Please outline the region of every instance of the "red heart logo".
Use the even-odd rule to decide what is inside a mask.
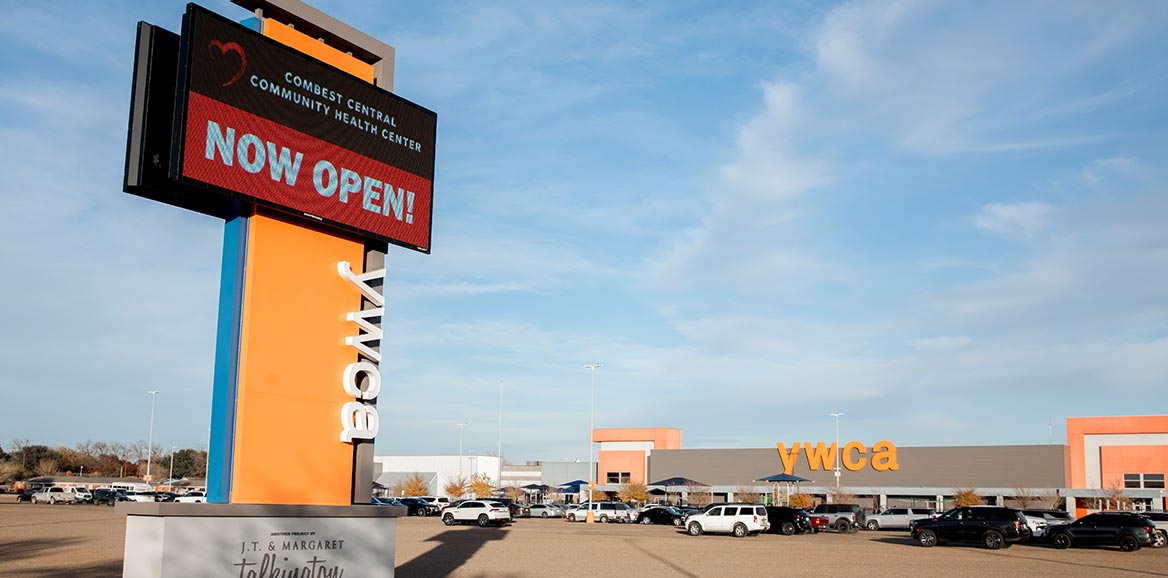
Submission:
[[[223,43],[217,40],[211,40],[208,47],[212,60],[216,60],[218,56],[224,56],[231,52],[236,53],[240,58],[239,68],[230,79],[221,85],[225,87],[237,82],[244,74],[246,67],[246,56],[242,47],[235,42],[231,42]],[[218,55],[214,50],[218,48]]]

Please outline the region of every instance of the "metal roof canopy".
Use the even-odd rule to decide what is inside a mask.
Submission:
[[[392,91],[393,70],[395,50],[393,46],[380,41],[300,0],[232,0],[233,3],[253,12],[258,18],[271,18],[286,25],[303,34],[321,40],[326,44],[363,62],[373,65],[378,85]]]

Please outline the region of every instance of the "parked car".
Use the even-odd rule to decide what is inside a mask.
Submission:
[[[864,514],[861,506],[854,504],[818,504],[811,513],[828,517],[830,527],[838,532],[857,532],[864,522]]]
[[[128,501],[137,502],[157,502],[154,492],[148,491],[130,491],[126,493]]]
[[[489,500],[469,500],[446,509],[442,514],[443,523],[449,526],[457,524],[476,523],[481,527],[495,525],[501,527],[513,522],[507,505],[501,502]]]
[[[884,529],[908,529],[911,521],[916,519],[936,517],[935,511],[930,508],[888,508],[882,512],[865,516],[864,528],[874,531]]]
[[[129,501],[125,493],[119,490],[115,490],[111,488],[100,488],[93,491],[93,504],[98,505],[107,504],[105,505],[114,506],[116,502],[122,502]]]
[[[408,508],[407,516],[426,516],[438,514],[439,508],[430,502],[414,497],[401,497],[396,500]]]
[[[206,503],[206,497],[204,492],[197,491],[194,491],[175,497],[173,501],[177,503]]]
[[[1054,528],[1050,527],[1062,524],[1068,524],[1074,521],[1074,516],[1067,512],[1055,509],[1023,509],[1023,514],[1029,518],[1034,517],[1040,518],[1046,521],[1047,525],[1047,533]]]
[[[549,504],[534,504],[530,506],[530,516],[544,518],[563,517],[563,511],[555,505]]]
[[[1154,524],[1149,518],[1134,512],[1103,512],[1088,515],[1069,524],[1054,527],[1050,533],[1050,541],[1058,550],[1080,545],[1118,545],[1121,551],[1129,552],[1138,550],[1143,546],[1151,545],[1156,531]]]
[[[685,516],[679,509],[669,506],[652,506],[641,510],[637,515],[635,521],[644,524],[660,524],[677,526],[679,527],[683,525]]]
[[[631,521],[631,509],[626,504],[615,502],[586,502],[575,510],[567,512],[565,518],[567,522],[586,521],[587,513],[591,511],[596,522],[605,523],[614,522],[625,523]]]
[[[31,497],[31,502],[35,504],[40,503],[58,504],[59,503],[77,503],[79,500],[79,494],[75,488],[69,487],[57,487],[56,486],[43,489],[35,493]]]
[[[430,503],[440,511],[441,511],[453,504],[450,499],[446,497],[428,496],[420,496],[417,498]]]
[[[512,502],[507,504],[511,514],[512,518],[531,518],[531,511],[529,507],[525,505]]]
[[[792,535],[798,533],[812,532],[813,528],[810,515],[806,510],[785,506],[769,506],[765,508],[770,526],[769,531],[786,535]]]
[[[765,506],[750,504],[720,504],[709,508],[703,512],[692,514],[686,517],[685,522],[687,531],[690,535],[698,536],[704,533],[729,533],[736,537],[744,537],[750,535],[756,535],[769,529],[770,525],[767,516],[767,512]]]
[[[1164,512],[1142,512],[1140,513],[1149,518],[1153,523],[1156,529],[1156,533],[1150,546],[1154,548],[1161,548],[1168,544],[1168,513]]]
[[[383,506],[387,506],[406,507],[404,504],[393,498],[388,498],[372,497],[370,502],[374,505]]]
[[[35,492],[31,490],[28,490],[17,493],[17,502],[27,502],[31,503],[32,497],[35,493]]]
[[[954,508],[937,517],[914,520],[910,522],[910,528],[913,539],[925,547],[930,547],[948,542],[980,543],[990,549],[1006,548],[1015,543],[1029,538],[1030,533],[1022,511],[1012,508],[993,506],[971,506]]]
[[[812,532],[815,533],[825,531],[829,528],[830,521],[827,516],[812,513],[808,512],[812,528]]]

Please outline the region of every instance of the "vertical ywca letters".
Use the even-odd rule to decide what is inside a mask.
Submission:
[[[342,385],[345,391],[356,400],[344,403],[341,409],[340,419],[342,427],[339,440],[350,443],[355,439],[374,439],[379,430],[379,419],[376,407],[372,402],[378,395],[381,387],[381,378],[378,367],[381,357],[379,350],[373,348],[379,345],[384,332],[379,324],[370,320],[380,319],[384,311],[384,297],[380,290],[369,284],[374,281],[384,281],[385,268],[357,275],[353,273],[349,261],[338,262],[338,274],[376,307],[348,313],[346,319],[357,324],[359,331],[357,335],[346,337],[345,344],[354,348],[361,356],[372,361],[359,360],[349,364],[342,375]]]

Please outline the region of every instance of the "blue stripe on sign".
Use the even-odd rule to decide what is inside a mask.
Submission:
[[[207,478],[207,501],[211,503],[230,503],[238,379],[243,299],[249,218],[241,211],[239,202],[235,201],[225,223],[222,259],[211,418],[211,429]]]

